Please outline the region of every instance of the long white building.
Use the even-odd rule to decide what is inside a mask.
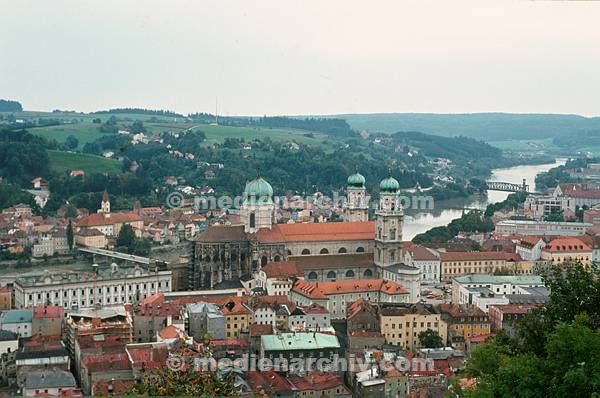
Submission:
[[[522,294],[522,288],[543,288],[544,284],[541,276],[500,276],[484,274],[474,274],[455,277],[452,281],[452,304],[474,304],[474,297],[479,297],[482,289],[498,296],[516,294]]]
[[[86,272],[54,273],[46,272],[40,275],[18,277],[15,281],[15,308],[24,308],[36,305],[59,305],[68,309],[74,307],[84,308],[96,305],[110,305],[131,303],[160,292],[170,292],[172,287],[172,271],[150,271],[138,266],[126,268],[119,268],[114,262],[110,268],[98,270],[96,276],[93,270]]]
[[[495,233],[500,236],[523,235],[548,235],[571,236],[580,236],[585,234],[585,233],[594,226],[590,223],[568,222],[553,222],[541,221],[519,220],[503,220],[495,224]]]

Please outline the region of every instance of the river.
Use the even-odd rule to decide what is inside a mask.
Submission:
[[[465,198],[437,201],[434,204],[434,209],[421,211],[417,210],[405,210],[405,217],[403,229],[403,240],[410,240],[416,235],[424,232],[434,227],[447,225],[452,220],[461,216],[463,208],[470,209],[476,208],[481,209],[485,209],[488,204],[499,202],[505,200],[510,193],[497,191],[488,191],[488,195],[481,195]],[[488,181],[498,181],[522,184],[524,178],[529,186],[535,190],[535,176],[539,173],[544,172],[550,169],[564,164],[567,159],[557,159],[554,163],[539,165],[531,165],[517,166],[508,168],[494,169]]]

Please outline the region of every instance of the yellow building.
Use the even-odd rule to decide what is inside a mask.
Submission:
[[[104,234],[96,229],[92,228],[90,229],[85,229],[81,230],[74,235],[74,241],[76,245],[81,246],[97,248],[105,248],[107,244],[107,240]]]
[[[551,241],[541,250],[541,259],[559,265],[567,262],[580,262],[584,265],[590,265],[592,261],[592,249],[580,240],[576,238],[559,238]]]
[[[441,304],[435,307],[435,311],[441,315],[441,319],[447,324],[447,340],[453,347],[461,350],[465,350],[465,342],[471,337],[489,334],[491,329],[488,315],[475,305],[471,304]]]
[[[240,297],[236,297],[221,306],[221,310],[226,318],[226,327],[225,334],[226,338],[240,338],[240,335],[244,333],[249,333],[249,325],[252,313],[248,307],[243,303]]]
[[[441,314],[435,312],[433,309],[422,304],[416,304],[408,306],[387,306],[382,308],[380,320],[381,324],[381,333],[384,335],[386,343],[403,347],[405,349],[414,351],[421,348],[419,337],[420,333],[430,329],[438,333],[444,343],[447,341],[447,325],[441,318]]]
[[[447,280],[457,276],[472,274],[483,274],[481,273],[492,274],[494,271],[504,269],[506,262],[505,253],[501,252],[441,252],[440,257],[441,263],[442,279]]]

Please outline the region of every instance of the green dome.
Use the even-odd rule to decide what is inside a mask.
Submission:
[[[347,180],[347,183],[349,187],[360,187],[360,188],[364,187],[366,181],[364,176],[357,172],[354,174],[349,176]]]
[[[246,186],[244,192],[244,197],[247,199],[252,199],[256,200],[260,199],[264,200],[266,199],[271,200],[273,195],[273,191],[272,187],[266,180],[261,177],[257,177],[257,178],[249,182]]]
[[[390,176],[390,177],[387,178],[381,181],[380,186],[380,190],[381,192],[385,192],[396,193],[399,189],[400,187],[398,181],[394,178]]]

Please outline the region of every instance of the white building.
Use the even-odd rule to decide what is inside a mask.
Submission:
[[[15,281],[15,308],[24,308],[37,305],[59,305],[66,308],[77,307],[90,307],[96,304],[109,305],[131,303],[160,292],[170,292],[172,287],[172,278],[171,271],[149,271],[138,266],[127,268],[119,268],[114,262],[109,269],[98,270],[96,274],[92,269],[88,272],[54,273],[45,272],[41,275],[18,277]]]
[[[23,338],[32,337],[32,325],[33,311],[30,309],[14,309],[3,312],[0,316],[0,329],[12,332]]]
[[[541,276],[499,276],[483,274],[475,274],[471,275],[459,276],[453,279],[452,284],[452,304],[474,304],[474,297],[480,297],[481,291],[490,292],[496,295],[501,295],[522,294],[522,288],[528,288],[545,287]]]
[[[441,264],[439,256],[436,251],[433,250],[420,245],[411,245],[404,250],[404,260],[405,264],[418,268],[421,273],[421,283],[435,283],[441,281]]]
[[[527,236],[520,240],[516,245],[515,249],[516,253],[520,255],[523,260],[528,261],[535,261],[541,259],[541,253],[542,249],[546,246],[546,242],[542,239],[538,237],[534,236]]]
[[[555,222],[541,221],[519,220],[503,220],[495,224],[495,233],[500,236],[523,235],[549,235],[572,236],[580,236],[584,234],[593,227],[593,224],[588,223],[570,222]]]

